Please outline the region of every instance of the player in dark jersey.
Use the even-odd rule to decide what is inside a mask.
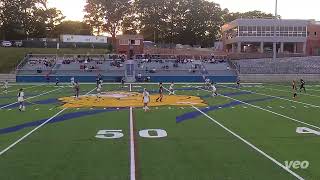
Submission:
[[[305,82],[302,78],[300,81],[300,93],[302,89],[303,89],[306,94],[305,83]]]
[[[240,79],[237,79],[236,85],[237,83],[237,88],[240,88]]]
[[[56,78],[56,82],[55,86],[59,86],[59,78]]]
[[[124,88],[125,86],[125,77],[122,77],[121,82],[121,88]]]
[[[162,83],[159,83],[159,96],[156,100],[157,103],[159,101],[162,102],[163,96],[163,87]]]
[[[75,98],[79,98],[80,86],[78,82],[77,81],[74,87],[75,89]]]

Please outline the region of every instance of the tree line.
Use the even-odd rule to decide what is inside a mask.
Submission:
[[[83,22],[73,21],[64,21],[65,18],[60,10],[47,7],[47,0],[0,0],[0,37],[3,39],[17,39],[51,37],[56,38],[61,34],[100,35],[103,33],[109,33],[114,39],[116,35],[120,33],[129,34],[142,34],[146,40],[154,41],[158,43],[186,44],[193,45],[200,45],[206,47],[212,46],[215,40],[219,39],[221,35],[221,26],[226,23],[238,18],[258,18],[273,17],[273,15],[259,11],[252,11],[244,13],[233,13],[226,9],[222,9],[219,4],[205,0],[86,0],[86,4],[84,8],[85,13]]]

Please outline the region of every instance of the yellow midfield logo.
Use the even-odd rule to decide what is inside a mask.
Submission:
[[[143,97],[141,93],[133,92],[105,92],[98,95],[88,95],[82,96],[77,99],[73,97],[65,97],[58,99],[64,103],[63,108],[76,108],[107,107],[105,108],[114,107],[143,107]],[[162,102],[155,102],[159,95],[155,94],[156,95],[150,95],[150,101],[148,106],[152,107],[157,106],[165,106],[169,105],[174,106],[187,106],[192,105],[201,107],[202,106],[207,106],[204,101],[199,97],[193,96],[179,95],[175,95],[167,96],[169,95],[164,95]]]

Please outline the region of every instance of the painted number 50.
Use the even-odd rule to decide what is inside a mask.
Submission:
[[[165,130],[159,129],[147,129],[143,130],[140,130],[139,132],[139,136],[145,138],[162,138],[167,136],[167,132]],[[94,137],[101,139],[118,139],[123,137],[124,135],[122,132],[122,130],[99,130],[96,136]]]

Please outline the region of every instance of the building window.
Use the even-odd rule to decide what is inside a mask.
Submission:
[[[317,32],[314,32],[314,36],[317,36]]]
[[[129,40],[127,39],[120,39],[119,42],[120,45],[129,45]]]
[[[133,45],[140,45],[140,40],[130,40],[130,44]]]

